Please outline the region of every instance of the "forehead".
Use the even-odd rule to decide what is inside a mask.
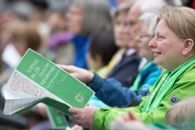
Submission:
[[[141,33],[147,33],[150,25],[149,26],[149,22],[145,21],[140,21],[141,25]]]
[[[158,34],[166,36],[166,38],[173,39],[171,40],[176,41],[176,39],[180,41],[183,41],[183,39],[177,35],[178,34],[173,31],[173,29],[172,31],[166,23],[165,20],[161,19],[158,24],[156,28],[156,29],[155,33]]]
[[[129,10],[128,15],[128,19],[131,21],[137,21],[139,18],[141,14],[140,6],[136,5],[134,6]]]
[[[128,11],[126,10],[119,10],[115,12],[113,16],[113,18],[115,18],[122,15],[127,15],[128,13]]]
[[[82,10],[84,9],[80,6],[78,5],[72,5],[69,7],[69,11],[80,12],[84,11]]]
[[[127,11],[126,13],[124,12],[119,14],[113,19],[116,20],[127,20]]]
[[[169,27],[168,27],[166,23],[162,18],[158,23],[156,28],[156,32],[162,32],[167,33],[167,32],[171,31]]]

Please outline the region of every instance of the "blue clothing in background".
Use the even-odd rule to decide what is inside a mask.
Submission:
[[[137,77],[133,85],[130,89],[130,90],[137,91],[141,89],[142,90],[148,90],[148,88],[149,88],[154,85],[154,84],[156,81],[160,76],[162,72],[162,71],[158,66],[158,65],[153,62],[148,62],[140,71],[140,72]]]
[[[90,107],[91,106],[95,106],[97,108],[106,108],[110,107],[103,102],[96,96],[94,96],[96,95],[92,96],[89,102]]]
[[[81,68],[87,69],[88,67],[86,59],[86,56],[88,48],[89,42],[89,38],[88,38],[84,36],[78,35],[72,38],[74,39],[71,40],[75,47],[75,52],[74,65]]]
[[[111,10],[113,10],[117,8],[118,6],[118,0],[109,0],[109,2]]]
[[[139,85],[135,91],[133,91],[130,89],[123,87],[120,82],[112,78],[108,79],[103,79],[99,76],[96,74],[91,82],[87,84],[90,88],[96,92],[96,96],[105,103],[110,106],[113,107],[133,106],[138,105],[141,101],[141,99],[142,97],[147,95],[149,91],[149,90],[154,84],[161,74],[161,70],[157,65],[152,62],[151,62],[142,69],[139,74],[141,78]]]
[[[120,82],[121,83],[123,87],[128,87],[128,88],[133,85],[134,81],[136,78],[138,74],[138,70],[140,63],[141,59],[138,55],[134,49],[129,49],[125,51],[120,61],[113,67],[111,71],[108,75],[107,78],[113,78]]]

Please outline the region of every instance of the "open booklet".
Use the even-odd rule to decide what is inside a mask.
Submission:
[[[72,76],[67,72],[63,70],[50,61],[31,49],[29,49],[25,54],[20,63],[17,67],[13,72],[3,90],[3,94],[5,98],[4,114],[11,114],[23,112],[28,109],[41,102],[46,104],[62,112],[67,115],[70,114],[68,110],[70,107],[74,107],[83,108],[88,102],[91,97],[95,93],[91,89],[81,82]]]

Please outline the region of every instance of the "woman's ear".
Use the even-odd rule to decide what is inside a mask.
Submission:
[[[185,42],[184,45],[184,49],[182,53],[183,55],[187,55],[193,50],[194,46],[194,41],[191,39],[187,39],[183,42]]]

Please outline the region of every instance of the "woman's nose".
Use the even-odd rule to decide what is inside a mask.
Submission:
[[[153,37],[148,44],[149,47],[151,48],[155,48],[156,46],[155,37]]]

